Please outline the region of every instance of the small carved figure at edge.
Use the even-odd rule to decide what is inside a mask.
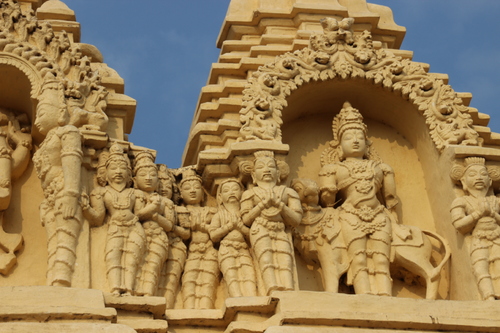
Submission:
[[[250,227],[250,239],[251,247],[258,265],[257,270],[262,278],[264,286],[264,294],[268,295],[275,290],[295,290],[294,271],[294,252],[291,237],[285,230],[286,226],[296,226],[300,223],[302,216],[301,204],[297,193],[289,187],[277,185],[280,178],[280,170],[272,152],[268,151],[260,151],[254,153],[255,158],[251,175],[255,186],[245,191],[242,196],[241,205],[241,213],[244,224]]]
[[[105,252],[106,271],[110,292],[115,295],[134,295],[138,265],[143,257],[146,243],[146,236],[143,228],[135,214],[137,195],[137,190],[130,187],[132,180],[132,173],[130,161],[119,144],[115,143],[109,148],[109,155],[101,152],[101,163],[105,163],[105,180],[100,182],[107,186],[96,187],[90,194],[90,201],[87,195],[82,195],[82,206],[85,217],[90,221],[92,226],[101,226],[104,222],[106,215],[108,215],[107,224],[108,225]]]
[[[215,208],[201,206],[204,196],[201,178],[191,169],[184,171],[180,186],[181,197],[185,206],[178,208],[177,212],[180,225],[185,227],[189,226],[191,231],[191,241],[189,245],[188,256],[186,261],[182,278],[182,283],[181,292],[185,309],[210,309],[215,307],[215,292],[217,285],[219,274],[219,270],[217,258],[217,251],[214,247],[209,235],[209,228],[212,216],[215,212]]]
[[[223,278],[227,285],[229,297],[253,296],[257,296],[255,269],[248,245],[245,239],[249,234],[249,228],[242,223],[240,209],[240,201],[243,191],[243,186],[237,179],[228,179],[221,182],[217,190],[217,196],[218,210],[212,219],[210,230],[211,239],[215,242],[220,242],[218,261]]]
[[[462,185],[465,195],[454,200],[451,207],[452,224],[464,235],[471,234],[470,254],[473,271],[483,300],[494,300],[500,298],[500,208],[499,199],[492,193],[492,179],[485,164],[485,159],[478,157],[470,157],[465,159],[465,166],[455,165],[451,176]]]
[[[293,179],[291,186],[299,195],[304,213],[301,224],[299,226],[292,228],[294,243],[296,248],[307,263],[320,264],[322,271],[322,277],[324,290],[330,292],[338,292],[339,282],[340,277],[347,271],[347,267],[346,248],[342,238],[340,225],[338,221],[338,217],[333,207],[322,208],[319,204],[319,187],[315,182],[309,179]]]
[[[23,238],[21,234],[13,234],[4,232],[4,212],[9,208],[12,194],[12,181],[20,177],[26,169],[30,160],[30,153],[32,146],[32,137],[30,133],[30,128],[26,114],[15,115],[11,112],[5,109],[0,109],[0,249],[0,274],[8,274],[17,261],[15,252],[21,249],[23,244]]]

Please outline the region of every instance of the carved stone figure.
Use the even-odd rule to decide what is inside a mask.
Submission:
[[[187,248],[183,241],[190,237],[190,231],[189,226],[180,226],[174,209],[174,224],[170,232],[167,233],[169,244],[167,261],[162,270],[158,294],[166,297],[166,304],[167,308],[173,308],[182,273],[185,263],[187,255]],[[164,201],[169,202],[173,205],[173,196],[176,191],[174,190],[175,180],[173,176],[165,165],[160,165],[158,173],[159,181],[159,193],[162,197]]]
[[[17,262],[15,252],[21,249],[23,244],[23,238],[21,234],[15,234],[5,233],[3,227],[5,210],[9,207],[12,194],[12,181],[16,179],[22,175],[28,166],[31,148],[32,139],[29,126],[27,126],[28,120],[25,113],[16,117],[12,112],[5,109],[0,109],[0,247],[2,250],[0,254],[0,273],[6,275]]]
[[[293,229],[294,245],[306,262],[321,264],[322,272],[323,286],[325,291],[334,292],[338,292],[339,279],[347,270],[346,248],[341,234],[341,230],[337,214],[333,207],[322,208],[319,204],[319,187],[315,182],[309,179],[293,179],[291,187],[298,193],[304,213],[301,224]]]
[[[82,204],[85,217],[95,226],[103,225],[106,215],[108,226],[105,251],[105,257],[108,282],[111,293],[118,295],[122,294],[131,295],[135,294],[136,277],[139,263],[144,254],[146,235],[135,212],[137,200],[137,190],[130,187],[132,179],[132,172],[129,159],[124,153],[122,147],[116,143],[110,147],[108,156],[104,156],[106,186],[97,187],[90,193],[90,201],[86,195],[82,195]]]
[[[154,162],[154,156],[149,152],[145,151],[139,153],[135,159],[134,174],[134,181],[135,187],[139,190],[137,194],[138,200],[135,210],[136,214],[142,223],[146,236],[147,241],[146,246],[146,254],[143,262],[141,266],[141,273],[137,290],[138,295],[154,296],[157,290],[161,272],[167,258],[168,253],[169,241],[166,233],[171,231],[174,223],[174,209],[173,202],[160,196],[156,191],[159,183],[158,170],[157,166]]]
[[[78,202],[80,195],[82,154],[82,140],[78,129],[70,123],[70,115],[65,103],[62,84],[49,73],[43,86],[37,107],[35,125],[39,132],[46,137],[32,158],[42,185],[45,198],[40,207],[41,220],[47,232],[48,252],[47,284],[55,286],[71,286],[72,277],[76,256],[76,246],[81,227],[82,219],[80,206]]]
[[[500,299],[500,208],[499,199],[494,195],[491,187],[492,179],[486,166],[484,158],[476,157],[465,158],[465,165],[455,165],[451,176],[462,185],[465,195],[457,198],[453,201],[451,209],[452,223],[458,231],[465,235],[471,234],[470,253],[472,266],[479,290],[483,299],[488,300]]]
[[[339,216],[344,240],[347,247],[349,263],[348,282],[353,284],[356,294],[392,295],[392,281],[389,268],[392,228],[392,224],[396,224],[395,206],[398,202],[395,193],[395,185],[393,169],[374,157],[370,150],[371,143],[367,138],[367,128],[359,111],[346,102],[338,115],[334,117],[333,126],[334,139],[330,153],[336,155],[336,162],[322,166],[320,173],[321,201],[328,207],[333,207],[340,199]]]
[[[240,200],[243,192],[243,188],[240,182],[235,179],[228,179],[220,183],[217,192],[218,211],[212,219],[210,230],[211,239],[215,242],[220,242],[218,261],[219,261],[219,266],[228,289],[229,297],[253,296],[257,295],[255,270],[249,248],[245,238],[249,236],[249,228],[243,224],[240,211]]]
[[[189,245],[188,254],[182,278],[182,286],[181,291],[185,309],[209,309],[214,308],[216,286],[219,275],[219,270],[217,258],[217,251],[213,246],[209,233],[210,224],[212,217],[215,212],[214,208],[206,207],[202,206],[204,195],[201,179],[192,169],[188,169],[183,173],[183,177],[180,184],[180,191],[184,206],[177,209],[179,221],[181,226],[189,226],[191,233],[191,240]]]
[[[250,227],[250,242],[264,285],[264,294],[268,295],[275,290],[294,290],[295,286],[294,275],[294,257],[293,247],[290,237],[285,230],[286,226],[296,226],[300,223],[302,216],[301,204],[297,192],[285,186],[277,185],[280,178],[280,170],[272,152],[268,151],[259,151],[254,154],[255,158],[251,175],[255,186],[245,191],[242,196],[241,203],[241,213],[243,222]]]

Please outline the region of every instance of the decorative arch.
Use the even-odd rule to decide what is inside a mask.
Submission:
[[[360,34],[355,34],[352,29],[354,19],[348,18],[338,21],[332,18],[321,19],[323,34],[313,34],[310,39],[310,45],[304,49],[278,56],[274,62],[264,65],[250,77],[243,92],[243,101],[240,117],[241,124],[239,141],[260,140],[277,142],[281,143],[282,137],[281,126],[283,122],[282,111],[287,105],[287,99],[293,91],[310,82],[318,82],[336,79],[342,80],[359,79],[366,80],[404,98],[417,107],[423,116],[433,142],[440,153],[449,145],[458,145],[481,146],[483,141],[473,127],[473,121],[466,107],[453,89],[437,76],[428,73],[423,65],[401,57],[386,49],[375,48],[370,31],[364,31]]]
[[[83,54],[79,45],[71,42],[66,31],[56,34],[49,23],[44,21],[39,22],[32,12],[23,13],[19,4],[14,1],[2,1],[0,5],[3,14],[0,18],[0,64],[10,65],[16,67],[26,75],[31,84],[31,95],[32,99],[38,99],[43,86],[46,81],[55,79],[60,82],[64,95],[64,100],[69,112],[96,114],[106,119],[97,126],[99,130],[103,131],[107,125],[107,117],[104,112],[107,102],[107,91],[101,84],[101,78],[98,72],[91,69],[91,60]]]

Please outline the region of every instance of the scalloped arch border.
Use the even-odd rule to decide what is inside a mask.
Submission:
[[[29,81],[31,85],[31,89],[30,94],[31,98],[35,99],[38,97],[43,81],[41,74],[36,68],[27,61],[20,57],[7,52],[2,51],[0,54],[0,65],[5,65],[12,66],[18,69],[25,74]]]
[[[415,105],[424,117],[432,139],[438,151],[442,152],[448,145],[461,145],[482,146],[482,139],[473,127],[473,121],[466,106],[449,85],[437,76],[427,72],[422,64],[397,56],[388,49],[374,49],[370,32],[366,31],[356,35],[352,30],[328,29],[328,25],[324,25],[324,34],[312,34],[309,46],[294,52],[290,52],[277,56],[274,61],[260,67],[248,80],[243,92],[243,101],[240,116],[241,127],[239,141],[261,140],[281,142],[282,111],[287,105],[287,97],[295,90],[300,88],[303,84],[313,81],[324,81],[336,79],[347,80],[354,78],[362,78],[401,96]]]

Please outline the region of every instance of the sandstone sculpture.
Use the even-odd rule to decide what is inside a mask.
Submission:
[[[495,176],[495,180],[499,179],[498,172],[493,172],[488,169],[485,163],[485,159],[480,157],[470,157],[465,159],[465,165],[455,165],[452,171],[452,178],[462,185],[465,195],[454,200],[451,207],[452,223],[458,231],[465,235],[470,234],[472,239],[470,243],[470,255],[472,267],[482,299],[493,300],[500,298],[500,270],[499,266],[500,255],[500,205],[499,198],[494,195],[492,189],[492,179],[490,172]]]
[[[37,107],[35,125],[39,131],[45,138],[38,151],[34,154],[33,159],[38,175],[41,180],[45,198],[40,207],[40,218],[47,232],[48,254],[47,285],[71,287],[72,276],[76,257],[76,248],[82,222],[82,215],[79,202],[81,187],[82,139],[79,130],[69,122],[73,116],[69,112],[65,103],[62,84],[49,73],[46,76],[39,102]]]
[[[110,293],[117,295],[123,294],[130,295],[136,294],[136,277],[139,263],[144,254],[146,239],[145,233],[135,212],[137,199],[137,190],[131,187],[132,179],[132,172],[129,158],[124,153],[123,148],[115,142],[110,148],[108,154],[104,153],[101,155],[105,170],[105,186],[95,188],[90,195],[90,200],[86,195],[82,195],[82,204],[84,215],[95,227],[103,224],[106,216],[108,225],[105,252],[106,272]]]
[[[32,137],[29,131],[28,120],[25,115],[16,115],[10,111],[5,109],[0,109],[0,247],[4,252],[0,254],[0,273],[4,275],[10,272],[17,261],[15,253],[21,249],[23,244],[23,238],[21,234],[10,234],[5,232],[3,228],[5,210],[9,207],[12,195],[12,182],[23,174],[27,167],[30,160],[30,153],[32,146]]]
[[[189,225],[180,226],[175,212],[176,206],[174,206],[174,223],[170,232],[167,233],[169,245],[167,262],[163,267],[161,274],[162,277],[159,286],[159,295],[166,297],[166,304],[167,308],[173,308],[179,285],[187,256],[187,248],[183,241],[189,239],[191,235]],[[175,192],[174,187],[175,183],[175,179],[171,173],[165,165],[160,165],[158,174],[160,181],[159,188],[159,192],[168,207],[174,205],[172,200]]]
[[[213,217],[210,227],[210,236],[213,241],[220,244],[218,258],[219,266],[228,289],[229,297],[253,296],[257,295],[255,270],[246,239],[249,235],[249,228],[243,224],[241,217],[240,206],[240,200],[243,192],[243,188],[240,182],[235,179],[228,179],[220,183],[217,193],[218,211]]]
[[[319,263],[322,269],[323,286],[325,291],[334,292],[338,292],[339,282],[340,277],[347,271],[348,265],[346,255],[346,248],[342,237],[340,224],[337,213],[333,207],[322,208],[319,204],[319,187],[315,182],[309,179],[293,179],[291,187],[298,193],[304,213],[301,224],[293,229],[293,235],[295,247],[307,262],[312,262]]]
[[[264,284],[264,294],[268,295],[275,290],[295,290],[293,247],[289,234],[285,230],[286,226],[296,226],[301,222],[302,210],[299,198],[295,191],[283,185],[278,185],[280,178],[280,170],[272,152],[266,151],[259,151],[254,153],[254,160],[251,174],[254,186],[243,193],[241,201],[241,212],[243,223],[250,227],[250,240],[252,251],[258,264],[258,272],[261,276]]]
[[[162,270],[168,255],[169,242],[167,232],[171,232],[174,221],[174,208],[173,204],[169,199],[165,199],[156,192],[159,183],[158,170],[157,166],[154,162],[154,158],[151,153],[147,151],[143,151],[138,153],[135,159],[134,172],[134,183],[136,188],[140,190],[137,194],[138,200],[135,210],[137,215],[143,226],[146,236],[146,253],[143,261],[141,265],[141,274],[138,282],[137,293],[139,295],[154,296],[158,288],[159,281]]]
[[[183,177],[180,183],[180,192],[184,205],[177,210],[180,225],[185,227],[189,226],[191,233],[191,238],[188,250],[188,255],[186,261],[182,278],[182,286],[181,291],[185,309],[207,309],[214,308],[216,283],[219,276],[219,270],[217,258],[217,253],[210,238],[209,229],[212,217],[215,212],[214,208],[202,206],[204,195],[201,179],[192,169],[188,169],[183,173]]]

